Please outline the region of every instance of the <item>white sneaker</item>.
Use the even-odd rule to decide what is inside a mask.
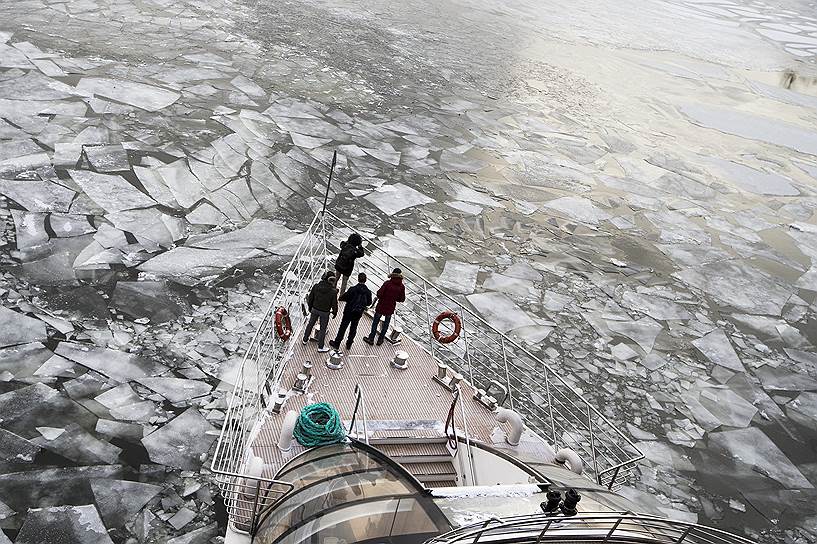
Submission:
[[[318,353],[325,353],[330,351],[331,350],[327,347],[322,347],[324,348],[320,348],[316,351],[318,351]]]

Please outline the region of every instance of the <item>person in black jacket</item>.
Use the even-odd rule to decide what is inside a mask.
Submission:
[[[320,326],[318,336],[318,352],[322,353],[330,351],[324,346],[325,336],[327,331],[330,314],[333,319],[337,313],[337,290],[334,286],[335,282],[334,272],[328,271],[323,276],[321,280],[311,288],[306,300],[310,316],[303,338],[303,344],[306,345],[313,328],[317,321],[320,320]]]
[[[367,278],[365,273],[358,273],[358,284],[352,287],[338,298],[340,300],[345,301],[345,305],[341,322],[338,329],[337,335],[333,341],[329,341],[329,345],[335,349],[340,349],[340,344],[348,326],[349,330],[345,349],[349,350],[353,343],[357,330],[358,324],[365,310],[372,304],[373,300],[372,293],[366,285]]]
[[[364,250],[362,246],[363,239],[358,233],[354,233],[349,236],[347,240],[340,243],[340,250],[337,258],[335,264],[336,275],[335,280],[335,287],[337,287],[337,281],[342,277],[341,286],[339,292],[341,296],[345,293],[348,281],[353,271],[355,259],[364,256]]]

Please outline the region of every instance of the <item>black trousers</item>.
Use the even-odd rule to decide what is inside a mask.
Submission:
[[[357,331],[358,324],[362,316],[362,313],[348,313],[344,312],[338,330],[336,337],[334,342],[339,345],[346,331],[347,327],[349,328],[348,338],[346,342],[347,347],[352,345]]]

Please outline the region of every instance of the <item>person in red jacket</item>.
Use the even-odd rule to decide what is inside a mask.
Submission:
[[[405,302],[405,288],[403,284],[403,278],[401,269],[395,268],[377,292],[378,301],[375,309],[375,313],[373,317],[371,330],[369,336],[363,338],[364,342],[370,345],[374,344],[375,337],[380,319],[384,318],[383,325],[379,333],[376,344],[380,346],[383,342],[389,326],[391,318],[396,308],[397,302]]]

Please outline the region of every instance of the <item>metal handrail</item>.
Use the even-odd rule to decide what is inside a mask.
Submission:
[[[428,540],[425,544],[451,544],[460,543],[475,544],[480,541],[503,542],[536,542],[573,540],[607,542],[644,542],[658,544],[741,544],[755,544],[751,539],[725,531],[697,524],[652,516],[627,513],[584,513],[573,517],[553,516],[538,514],[518,516],[501,519],[494,518],[464,526]]]
[[[632,467],[644,456],[626,435],[578,392],[553,368],[508,336],[498,331],[485,320],[453,297],[416,272],[406,263],[382,250],[373,240],[363,237],[370,249],[369,254],[360,260],[362,265],[385,275],[396,265],[402,267],[409,298],[398,310],[393,321],[409,322],[412,326],[403,326],[404,332],[418,340],[418,347],[428,352],[435,360],[445,363],[466,375],[473,386],[477,382],[487,385],[491,380],[498,379],[506,385],[510,405],[525,416],[526,423],[544,437],[549,437],[555,449],[563,445],[585,455],[588,460],[586,474],[599,484],[612,489],[619,487],[630,475]],[[435,343],[431,334],[432,302],[436,309],[456,309],[464,322],[462,342],[445,345]],[[330,212],[326,212],[328,228],[354,228]],[[545,392],[543,407],[538,406],[535,399],[542,396],[542,388]],[[492,360],[497,362],[496,368],[487,367]],[[411,303],[411,294],[421,301]],[[541,384],[541,390],[533,386],[538,380]],[[333,245],[328,235],[328,244]]]
[[[466,415],[464,408],[464,402],[460,402],[459,404],[461,415],[463,422],[466,445],[466,453],[468,458],[471,477],[471,485],[479,485],[476,480],[473,455],[470,437]],[[459,383],[457,386],[458,396],[462,395]]]
[[[367,445],[369,444],[369,439],[367,425],[367,416],[364,396],[363,393],[363,387],[358,383],[355,387],[354,391],[355,395],[355,405],[351,419],[348,434],[351,435],[353,428],[355,431],[355,436],[359,441],[359,434],[357,431],[356,420],[358,409],[361,409],[361,416],[363,423],[364,440]]]

